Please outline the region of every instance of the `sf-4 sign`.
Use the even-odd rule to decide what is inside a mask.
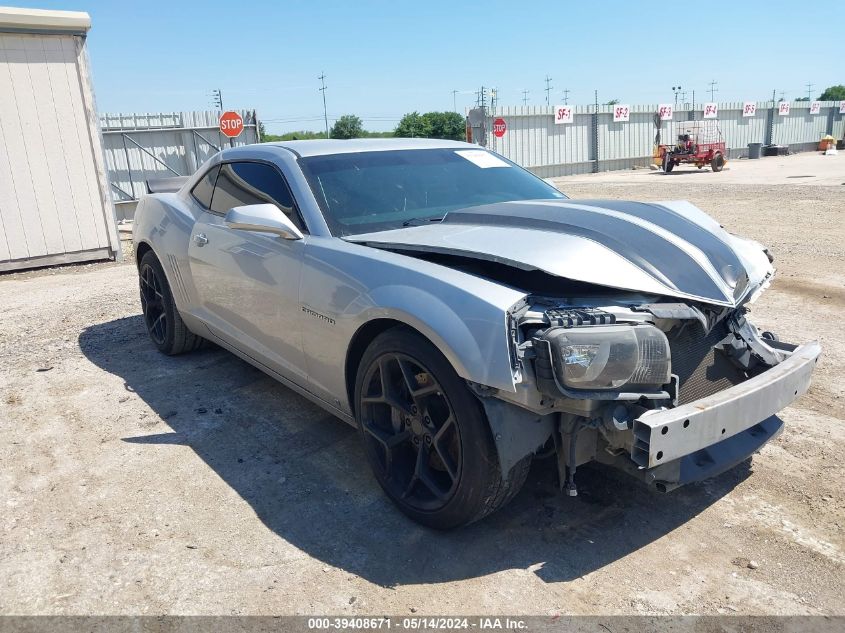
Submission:
[[[754,117],[756,114],[756,102],[744,102],[743,106],[742,117]]]
[[[781,116],[788,116],[790,113],[790,102],[783,101],[778,103],[778,114]]]
[[[661,121],[673,119],[673,106],[670,104],[659,104],[658,109],[658,114]]]
[[[614,106],[613,115],[613,122],[625,122],[629,121],[630,110],[630,106],[628,105],[619,104]]]
[[[716,103],[705,103],[703,113],[703,118],[708,119],[713,119],[717,118],[718,114],[718,107]]]
[[[555,106],[554,120],[555,124],[569,124],[573,123],[573,110],[572,106],[564,105]]]

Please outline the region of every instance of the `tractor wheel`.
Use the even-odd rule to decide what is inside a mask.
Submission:
[[[667,152],[668,153],[664,153],[662,166],[665,173],[670,173],[673,169],[675,164],[671,154]]]
[[[713,172],[718,172],[722,170],[724,166],[725,162],[723,154],[716,154],[711,161],[710,165]]]

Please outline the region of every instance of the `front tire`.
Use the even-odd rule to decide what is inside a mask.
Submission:
[[[411,329],[397,327],[383,333],[374,340],[363,355],[356,378],[355,397],[356,418],[368,459],[378,482],[391,499],[404,513],[421,524],[438,529],[450,529],[477,521],[506,504],[524,484],[530,463],[530,456],[517,463],[506,478],[502,476],[495,445],[481,404],[443,355],[428,341]]]
[[[139,267],[139,279],[141,306],[146,327],[152,341],[161,352],[167,355],[175,355],[200,348],[204,339],[191,332],[184,323],[178,311],[164,271],[156,255],[150,250],[142,258]]]
[[[664,173],[670,173],[673,169],[675,165],[674,160],[670,153],[666,152],[665,154],[664,152],[663,163],[662,165]]]

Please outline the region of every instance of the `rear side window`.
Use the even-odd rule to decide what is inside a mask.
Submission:
[[[191,192],[194,197],[200,204],[206,208],[210,208],[215,184],[219,170],[219,166],[215,166],[209,170],[206,174],[194,187]]]
[[[281,174],[273,167],[267,164],[251,162],[233,162],[222,165],[217,179],[211,206],[212,212],[224,214],[233,207],[246,205],[268,203],[277,205],[299,228],[303,228],[294,207],[292,195]]]

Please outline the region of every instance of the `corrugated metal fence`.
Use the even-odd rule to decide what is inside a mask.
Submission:
[[[108,177],[119,220],[131,218],[138,199],[145,191],[145,181],[151,178],[190,175],[217,151],[230,145],[230,140],[219,131],[219,112],[212,111],[146,114],[101,114],[100,118]],[[244,132],[231,142],[235,146],[258,142],[256,111],[239,111],[244,120]]]
[[[629,122],[613,122],[613,106],[577,106],[573,106],[573,122],[566,124],[555,124],[553,107],[505,107],[483,113],[479,110],[470,111],[469,118],[475,140],[543,177],[550,177],[644,166],[651,164],[658,131],[662,143],[673,143],[683,123],[704,118],[702,110],[675,109],[672,121],[661,121],[659,128],[654,123],[659,105],[630,105]],[[811,102],[791,102],[788,116],[779,114],[778,104],[770,102],[757,102],[755,116],[743,117],[743,102],[718,103],[718,124],[732,159],[747,155],[747,145],[752,142],[788,146],[790,151],[805,151],[816,148],[822,136],[829,133],[840,139],[845,132],[845,115],[840,113],[840,102],[822,102],[819,114],[810,114]],[[494,119],[503,118],[507,127],[500,139],[492,133]]]

